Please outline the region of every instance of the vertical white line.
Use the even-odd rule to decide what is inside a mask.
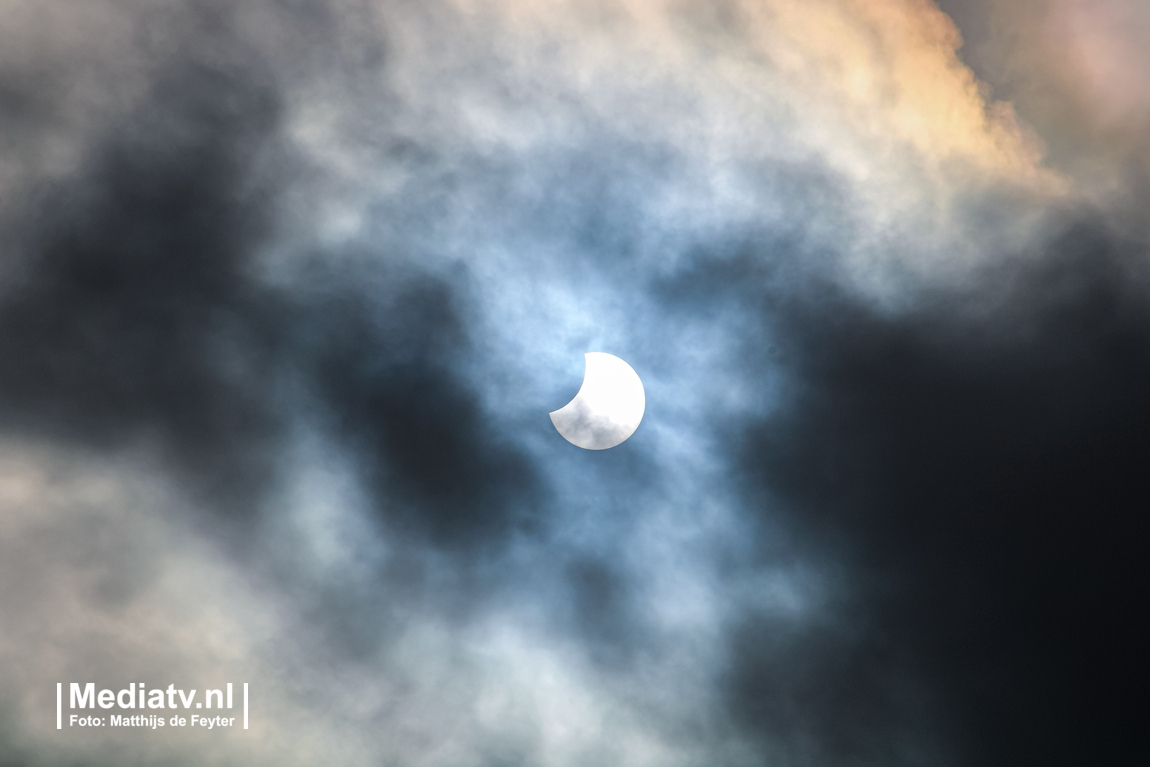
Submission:
[[[244,730],[248,729],[248,683],[244,682]]]
[[[58,730],[62,729],[62,683],[57,683],[57,726]]]

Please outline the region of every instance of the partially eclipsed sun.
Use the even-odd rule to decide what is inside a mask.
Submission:
[[[638,427],[645,411],[645,395],[642,383],[636,372],[622,359],[606,353],[594,352],[585,354],[585,373],[582,385],[575,397],[564,407],[549,414],[554,426],[565,439],[578,447],[590,450],[602,450],[617,446],[630,437]]]

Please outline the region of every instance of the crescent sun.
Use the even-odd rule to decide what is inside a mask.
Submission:
[[[550,413],[551,420],[560,435],[576,446],[590,450],[604,450],[621,444],[635,432],[645,412],[645,392],[639,376],[629,364],[614,355],[600,352],[585,353],[585,372],[582,385],[575,397],[562,408]]]

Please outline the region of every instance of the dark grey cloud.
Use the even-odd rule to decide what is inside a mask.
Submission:
[[[277,429],[268,398],[278,306],[244,277],[245,259],[267,230],[271,177],[252,173],[252,165],[274,140],[278,107],[275,93],[255,82],[193,62],[160,73],[151,99],[121,123],[89,160],[81,176],[36,192],[26,201],[22,252],[0,302],[0,347],[9,361],[0,377],[4,420],[9,429],[38,431],[103,447],[122,447],[134,440],[154,440],[171,452],[172,463],[202,471],[208,482],[238,490],[250,481],[257,484],[270,469],[258,455]]]
[[[501,438],[499,424],[484,416],[479,398],[469,387],[458,367],[469,343],[459,297],[447,283],[422,279],[404,288],[392,302],[365,295],[361,302],[349,301],[346,287],[338,305],[322,310],[328,326],[318,339],[310,372],[311,388],[324,404],[332,426],[357,452],[362,468],[383,501],[379,513],[396,532],[424,535],[434,543],[467,549],[531,530],[539,511],[538,482],[535,469],[526,456]],[[376,306],[366,317],[362,307]]]
[[[745,432],[739,460],[752,499],[770,497],[760,513],[782,526],[800,556],[835,562],[848,602],[830,612],[832,622],[787,629],[752,617],[732,641],[731,704],[749,727],[774,740],[794,744],[800,763],[919,764],[922,754],[892,754],[891,745],[930,728],[918,718],[930,703],[963,764],[1133,762],[1144,752],[1132,712],[1145,679],[1138,656],[1146,637],[1131,609],[1146,581],[1141,559],[1146,486],[1144,467],[1150,454],[1150,308],[1145,244],[1123,241],[1092,219],[1068,226],[1031,256],[990,267],[963,288],[941,291],[909,312],[892,315],[861,306],[829,286],[790,304],[783,314],[792,385],[777,413]]]
[[[272,601],[288,596],[293,607],[276,617],[290,633],[262,650],[293,657],[312,643],[336,663],[353,665],[386,654],[410,629],[400,615],[428,611],[459,620],[480,603],[493,578],[480,575],[512,540],[535,531],[543,485],[522,449],[510,444],[477,393],[466,367],[474,344],[467,273],[438,274],[403,265],[410,253],[377,244],[370,248],[317,247],[270,280],[265,255],[276,246],[287,206],[312,171],[285,133],[285,69],[272,67],[235,34],[235,16],[207,6],[188,18],[139,20],[170,43],[133,106],[85,138],[81,159],[69,173],[15,187],[19,200],[5,201],[6,281],[0,295],[0,437],[8,444],[51,445],[59,457],[90,455],[88,464],[130,476],[134,464],[181,489],[175,500],[99,493],[80,487],[64,516],[103,521],[104,544],[71,541],[85,556],[61,557],[32,531],[25,542],[42,555],[7,562],[8,580],[31,579],[27,592],[63,612],[51,642],[80,676],[113,687],[128,673],[156,685],[169,675],[192,677],[202,657],[189,647],[181,657],[152,644],[142,658],[122,656],[118,636],[88,635],[91,615],[138,609],[184,556],[198,557],[180,533],[156,534],[118,518],[116,505],[156,517],[158,523],[196,531],[229,556],[225,566],[201,561],[203,583],[234,566],[244,586],[270,588]],[[314,573],[301,559],[298,546],[267,537],[284,518],[283,496],[300,428],[312,428],[359,480],[367,523],[357,527],[361,547],[397,551],[384,565],[372,559],[366,584]],[[5,681],[21,691],[19,705],[3,712],[5,753],[13,763],[34,753],[41,689],[14,671]],[[8,594],[10,657],[40,659],[39,610]],[[199,631],[198,606],[243,598],[218,593],[161,618],[156,608],[144,610],[143,622],[162,631]],[[94,761],[125,764],[149,752],[115,744],[89,754]],[[19,117],[29,137],[60,118],[50,110],[27,110]],[[77,590],[85,609],[68,611],[57,588]],[[8,527],[22,530],[17,503],[5,498]],[[255,681],[269,692],[281,684],[274,672]],[[85,591],[93,569],[109,590]],[[18,86],[43,97],[44,79]],[[389,678],[416,673],[387,662]],[[184,583],[167,601],[198,591]],[[240,608],[253,615],[268,611],[266,603]],[[19,472],[3,475],[3,483],[22,482]],[[42,763],[66,763],[57,750]]]
[[[302,289],[272,287],[259,279],[257,256],[270,240],[281,201],[304,168],[282,136],[282,94],[272,74],[250,58],[219,17],[215,25],[190,31],[186,47],[208,52],[163,62],[142,102],[109,129],[74,178],[28,192],[13,223],[19,247],[0,305],[0,351],[8,361],[0,375],[0,415],[8,432],[48,436],[104,449],[153,448],[215,508],[252,513],[273,480],[293,411],[312,407],[323,411],[333,435],[362,457],[360,468],[379,491],[376,507],[397,533],[427,536],[436,543],[468,548],[531,512],[524,500],[534,482],[527,459],[503,443],[456,364],[471,344],[461,305],[464,280],[407,275],[388,254],[360,260],[337,274],[321,266],[331,253],[316,253]],[[357,287],[366,283],[380,291],[370,296]]]

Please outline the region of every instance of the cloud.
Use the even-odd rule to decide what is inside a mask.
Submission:
[[[1041,135],[1048,150],[1048,165],[1073,182],[1071,186],[1074,196],[1106,214],[1111,225],[1134,237],[1146,237],[1140,201],[1145,196],[1148,161],[1144,139],[1147,119],[1146,102],[1137,83],[1149,64],[1139,46],[1150,19],[1141,5],[1120,0],[1086,4],[1073,0],[1044,3],[1025,2],[1006,5],[970,0],[952,0],[940,4],[969,30],[970,43],[963,49],[965,58],[1000,98],[1009,100],[1020,115]]]
[[[1020,752],[1086,761],[1073,722],[1121,755],[1120,700],[1086,711],[1076,692],[1097,696],[1133,651],[1121,643],[1097,679],[1074,666],[1077,651],[1103,654],[1093,625],[1120,631],[1140,455],[1144,308],[1141,240],[1084,203],[1075,177],[1045,167],[1040,142],[960,61],[958,29],[926,1],[613,4],[270,2],[190,2],[165,11],[110,1],[68,17],[62,4],[4,4],[14,20],[0,35],[5,156],[0,168],[5,257],[0,302],[0,428],[7,457],[4,580],[5,611],[17,617],[0,635],[11,690],[3,739],[13,759],[196,760],[297,763],[711,765],[1018,763]],[[60,741],[47,723],[46,681],[97,672],[111,684],[249,677],[260,694],[259,732],[190,749],[179,738]],[[556,435],[546,416],[572,398],[587,350],[618,354],[641,375],[649,402],[640,430],[612,451],[579,451]],[[1083,533],[1085,507],[1112,525]]]
[[[117,447],[154,440],[171,452],[174,465],[211,474],[210,482],[233,487],[255,482],[270,469],[257,455],[277,428],[264,394],[269,387],[265,371],[274,356],[270,337],[278,308],[273,298],[249,286],[243,275],[247,255],[268,225],[268,180],[251,175],[251,162],[274,131],[277,98],[262,87],[190,64],[161,76],[147,107],[131,114],[89,161],[81,176],[38,195],[38,210],[24,222],[23,258],[15,264],[0,313],[0,347],[9,362],[0,377],[7,428],[80,440],[91,445]]]
[[[769,626],[755,628],[757,638],[734,644],[733,701],[764,714],[747,725],[777,736],[772,709],[817,700],[810,708],[828,715],[810,738],[824,758],[871,753],[876,760],[887,745],[875,732],[910,729],[922,708],[915,697],[892,698],[908,671],[966,750],[965,759],[982,764],[1015,764],[1022,758],[1067,765],[1103,755],[1109,762],[1132,758],[1138,748],[1124,722],[1138,686],[1127,675],[1137,651],[1127,607],[1133,598],[1142,464],[1148,451],[1145,352],[1150,339],[1144,244],[1126,242],[1088,218],[1051,235],[1034,260],[991,268],[973,286],[945,292],[905,315],[882,316],[841,295],[789,322],[788,346],[795,384],[783,408],[747,431],[740,456],[753,496],[781,499],[760,512],[773,517],[786,508],[786,528],[808,555],[834,563],[851,602],[830,614],[836,619],[779,651]]]
[[[449,365],[469,344],[452,292],[460,288],[431,277],[405,280],[385,264],[367,265],[343,275],[315,266],[309,300],[259,282],[257,254],[270,237],[291,156],[280,135],[281,95],[244,61],[238,66],[193,60],[172,62],[157,75],[150,97],[113,129],[77,177],[45,194],[24,238],[25,257],[0,312],[0,347],[9,360],[0,381],[9,427],[115,447],[144,443],[167,453],[169,466],[190,475],[194,484],[220,493],[213,501],[235,510],[234,493],[250,508],[274,477],[278,453],[299,403],[291,401],[293,387],[320,401],[331,429],[345,432],[365,454],[363,470],[394,492],[415,496],[400,504],[379,504],[396,518],[410,501],[425,509],[406,524],[464,540],[486,524],[478,507],[503,507],[509,488],[531,486],[530,470],[512,449],[497,447],[476,399]],[[356,295],[356,279],[375,282],[379,295]]]

